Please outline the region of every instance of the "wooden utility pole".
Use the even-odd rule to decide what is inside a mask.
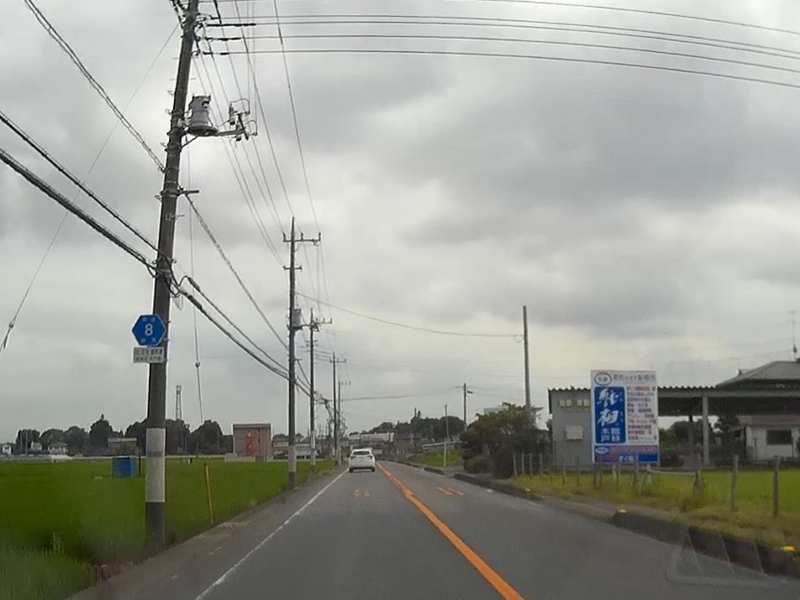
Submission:
[[[284,243],[290,243],[290,266],[283,268],[289,271],[289,355],[288,422],[289,435],[288,444],[288,488],[292,489],[297,486],[296,431],[296,359],[295,340],[296,332],[303,327],[300,309],[296,309],[296,277],[295,272],[303,268],[296,265],[296,250],[297,244],[308,242],[315,244],[319,243],[320,238],[306,239],[302,233],[299,239],[295,234],[295,220],[293,216],[291,223],[290,239],[284,235]]]
[[[170,323],[172,264],[174,247],[177,199],[180,193],[179,180],[181,153],[186,132],[185,117],[199,0],[189,0],[182,26],[182,39],[172,107],[162,190],[160,195],[161,205],[153,303],[153,313],[162,319],[166,332],[161,345],[167,358]],[[164,546],[166,542],[165,481],[166,416],[167,362],[150,364],[149,371],[146,444],[147,460],[147,470],[145,488],[145,526],[147,543],[151,546]]]

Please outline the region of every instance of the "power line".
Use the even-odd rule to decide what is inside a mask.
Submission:
[[[278,162],[268,125],[261,95],[258,87],[256,74],[247,39],[242,39],[247,59],[247,63],[253,83],[258,104],[257,117],[260,111],[279,181],[291,215],[296,217],[288,194],[282,172]],[[298,126],[292,86],[287,64],[284,57],[284,66],[298,145],[306,188],[317,228],[319,229],[319,224],[316,217],[305,165],[305,160]],[[257,143],[255,145],[257,161],[269,195],[270,202],[277,218],[276,224],[281,230],[280,215],[269,187],[268,180]],[[237,87],[241,92],[232,57],[228,55],[233,72]],[[307,263],[310,264],[308,249],[304,246],[303,251]],[[280,29],[279,16],[276,4],[275,11],[276,23]],[[312,292],[318,296],[318,290],[311,279]],[[237,16],[241,20],[238,2],[234,4]],[[230,46],[226,40],[226,49],[230,51]],[[220,17],[220,26],[225,27]],[[240,27],[240,31],[244,34],[244,30]]]
[[[319,233],[320,229],[309,181],[299,125],[290,72],[285,54],[282,58],[291,108],[295,132],[305,187],[315,224]],[[248,64],[251,71],[258,104],[264,124],[270,149],[282,190],[292,217],[295,215],[280,167],[266,120],[266,116],[251,57],[249,47],[245,38],[244,43]],[[280,14],[276,0],[273,3],[275,20],[280,34]],[[310,282],[314,295],[319,295],[319,291],[311,278]],[[322,267],[326,285],[325,292],[328,296],[327,285],[327,278],[324,274],[325,263],[323,258]],[[238,17],[241,21],[241,15],[237,2],[233,2]],[[304,255],[307,263],[310,264],[307,248],[303,247]],[[260,157],[257,144],[256,147],[257,155],[260,163]],[[263,172],[262,164],[262,174],[266,180],[266,176]],[[321,255],[323,251],[320,247],[319,251]]]
[[[144,256],[98,222],[93,218],[22,165],[0,147],[0,161],[6,164],[19,174],[35,187],[72,213],[108,240],[144,265],[153,276],[155,271],[152,266]],[[286,378],[287,374],[263,360],[238,340],[207,312],[203,306],[189,293],[177,286],[177,292],[187,297],[198,310],[229,338],[253,358],[274,373]],[[189,276],[184,277],[192,286],[232,327],[267,358],[282,368],[282,365],[273,359],[248,336],[202,291],[200,286]]]
[[[350,402],[355,401],[378,400],[384,400],[405,399],[427,397],[439,395],[453,390],[460,389],[460,386],[452,386],[446,388],[424,392],[411,394],[399,395],[372,396],[354,397],[348,398],[343,401]]]
[[[201,423],[204,423],[202,399],[202,383],[200,354],[199,335],[197,323],[197,307],[193,305],[192,315],[195,358],[195,363],[197,390],[200,416]],[[195,269],[195,256],[193,226],[194,216],[191,212],[188,216],[188,223],[190,254],[190,276],[194,278],[196,276]],[[187,185],[191,188],[191,154],[187,149]]]
[[[58,44],[112,111],[117,118],[148,154],[160,171],[164,171],[164,164],[153,151],[141,135],[116,106],[106,91],[92,75],[72,48],[42,13],[32,0],[24,0],[26,5],[51,38]]]
[[[255,65],[255,58],[250,56],[249,51],[250,51],[246,38],[243,41],[247,57],[248,66],[253,84],[253,88],[257,102],[256,121],[260,113],[271,154],[282,191],[291,215],[295,216],[280,166],[278,161],[264,107],[264,105],[257,79]],[[258,149],[258,144],[255,144],[256,152],[259,163],[261,165],[261,158]],[[237,15],[241,21],[241,16],[239,12],[238,3],[234,3]],[[266,182],[266,175],[262,170],[262,175]],[[240,30],[243,36],[245,32],[240,26]],[[208,23],[207,26],[214,26],[214,23]],[[275,209],[277,214],[277,206]],[[278,217],[280,221],[279,213]]]
[[[583,3],[562,2],[550,0],[440,0],[451,2],[475,2],[493,4],[500,4],[504,3],[549,6],[576,9],[586,9],[664,17],[725,25],[800,36],[800,31],[772,27],[739,21],[664,11]],[[256,2],[268,2],[274,0],[252,0]],[[222,3],[236,0],[217,0]],[[305,0],[292,0],[297,3]],[[205,3],[209,0],[201,0]]]
[[[0,353],[7,348],[11,333],[16,324],[17,320],[45,262],[53,248],[58,237],[70,213],[65,211],[65,212],[54,233],[24,293],[9,323],[5,334],[0,344]]]
[[[247,206],[253,220],[261,236],[273,257],[280,266],[282,262],[264,224],[257,207],[237,154],[229,149],[227,145],[223,145],[227,157],[243,198]],[[207,85],[203,80],[202,74],[198,71],[198,78],[203,89],[211,93],[216,104],[216,98],[215,89],[206,65],[201,53],[200,64],[204,72],[207,79]],[[226,95],[223,87],[222,95]]]
[[[247,63],[252,77],[258,105],[264,124],[270,149],[282,190],[291,214],[294,219],[295,215],[276,154],[267,122],[263,102],[257,82],[256,74],[247,40],[243,39]],[[299,130],[298,120],[290,74],[287,61],[284,56],[284,68],[298,146],[305,185],[315,222],[319,231],[319,226],[309,184],[301,136]],[[256,155],[260,170],[269,194],[269,199],[279,221],[280,217],[270,190],[262,159],[256,143]],[[241,90],[232,57],[228,54],[235,81],[241,95]],[[318,295],[319,291],[314,284],[313,279],[309,279],[314,295]],[[224,88],[213,53],[212,57],[220,83]],[[308,252],[304,245],[303,251],[307,264],[311,265]],[[237,16],[241,19],[238,3],[234,3]],[[279,21],[279,15],[277,5],[275,4],[275,18]],[[307,378],[301,364],[300,371],[303,376]],[[229,44],[225,41],[226,49],[230,49]],[[223,27],[221,16],[219,25]],[[256,182],[258,185],[258,179],[256,175]],[[276,222],[280,230],[280,224]]]
[[[189,194],[185,194],[185,196],[189,205],[196,216],[201,226],[223,260],[258,313],[271,331],[286,349],[285,342],[261,309],[251,292],[244,282],[219,242],[211,230]]]
[[[800,70],[762,63],[672,51],[607,44],[552,40],[543,40],[524,38],[507,38],[487,36],[444,35],[424,34],[295,34],[284,35],[283,39],[395,39],[444,40],[491,42],[522,43],[621,51],[638,52],[640,53],[708,61],[767,69],[794,74],[800,74]],[[258,39],[276,39],[276,36],[258,36]]]
[[[80,219],[108,240],[145,266],[152,274],[153,266],[147,258],[101,224],[95,219],[49,185],[16,160],[2,148],[0,148],[0,160],[10,167],[25,179],[32,185]]]
[[[500,17],[487,17],[441,14],[433,15],[373,13],[327,13],[323,15],[311,14],[284,15],[283,26],[334,25],[417,25],[498,28],[525,29],[606,35],[698,45],[788,58],[800,57],[800,52],[786,48],[722,38],[660,30],[576,22]],[[244,37],[244,27],[266,27],[275,25],[274,17],[270,16],[254,17],[262,20],[236,23]],[[207,27],[222,27],[222,25],[208,22]]]
[[[8,325],[6,333],[0,345],[0,352],[7,347],[11,333],[43,267],[53,248],[70,213],[65,211],[31,279],[11,320]],[[130,96],[122,110],[125,112],[139,92],[163,52],[179,27],[179,23],[173,29],[146,70],[143,76]],[[99,160],[103,154],[115,131],[120,122],[115,120],[108,134],[92,160],[87,172],[87,176],[93,172]],[[76,191],[73,202],[80,192]],[[1,110],[0,115],[4,116]]]
[[[256,151],[256,159],[263,179],[267,194],[265,194],[249,156],[246,144],[243,148],[246,159],[252,173],[261,196],[268,209],[278,229],[282,230],[280,222],[280,216],[278,212],[260,154],[257,143],[255,143]],[[240,98],[244,98],[243,93],[232,57],[229,55],[228,57],[236,88]],[[212,61],[227,102],[229,102],[215,57],[212,54]],[[252,67],[250,58],[248,55],[248,69]],[[230,48],[228,41],[225,42],[226,50]],[[238,2],[235,6],[238,14]],[[248,46],[245,42],[245,49],[247,52]],[[251,80],[248,76],[248,82]],[[266,202],[268,197],[269,203]]]
[[[264,360],[239,340],[207,311],[199,301],[191,294],[181,289],[181,294],[187,298],[201,314],[235,344],[257,362],[272,372],[286,379],[286,375]],[[242,333],[240,329],[222,313],[220,313],[236,330]],[[250,340],[247,336],[243,334],[246,339],[268,357],[268,355]],[[211,305],[211,301],[203,295],[203,296]],[[198,293],[202,293],[198,288]]]
[[[305,186],[315,224],[318,230],[320,229],[318,220],[310,187],[302,141],[300,132],[289,67],[282,35],[280,21],[280,15],[278,7],[278,0],[273,0],[273,4],[277,28],[281,46],[281,52],[285,75],[290,103],[293,120],[294,128]]]
[[[705,76],[730,80],[764,84],[793,89],[800,89],[800,84],[732,74],[694,69],[610,60],[513,53],[506,53],[479,51],[421,50],[413,49],[375,49],[353,48],[324,48],[322,49],[286,49],[286,53],[307,54],[375,54],[398,55],[439,56],[453,56],[520,59],[580,64],[611,66]],[[260,50],[259,54],[277,54],[281,50]],[[242,54],[235,50],[232,54]]]
[[[319,302],[335,310],[384,324],[417,331],[442,335],[446,335],[464,337],[505,338],[513,338],[520,337],[516,334],[504,334],[474,333],[440,330],[415,326],[388,320],[368,315],[347,309],[324,302],[316,298],[312,298],[304,295],[298,292],[298,295],[303,296],[311,300]]]
[[[310,186],[301,134],[299,124],[289,66],[284,44],[280,22],[280,14],[278,4],[278,0],[273,0],[274,15],[281,47],[281,53],[287,87],[291,110],[295,134],[305,188],[314,221],[318,232],[320,231],[320,227],[315,208],[314,201]],[[307,250],[304,247],[304,254],[307,263],[310,263]],[[315,289],[312,279],[311,284],[315,295],[319,295],[319,290]]]
[[[283,366],[280,362],[273,358],[255,342],[218,307],[202,290],[195,280],[188,276],[184,278],[196,291],[202,297],[209,303],[220,316],[255,348],[259,350],[265,357],[277,366],[263,364],[273,372],[285,378],[289,378]]]
[[[291,16],[295,19],[300,17],[313,20],[295,20],[283,23],[284,26],[353,25],[395,25],[475,27],[494,29],[503,28],[605,35],[656,41],[663,41],[753,53],[788,59],[800,59],[800,52],[786,48],[713,37],[701,36],[657,30],[544,20],[489,17],[478,17],[434,15],[358,14],[335,14],[326,16],[308,15]],[[262,23],[256,22],[238,23],[243,36],[230,38],[214,37],[210,39],[217,41],[228,41],[241,40],[246,43],[247,39],[262,39],[262,35],[246,37],[244,27],[274,26],[276,22],[267,20]],[[327,16],[337,20],[325,20]],[[263,36],[264,40],[270,36]]]
[[[0,109],[0,121],[57,170],[122,225],[152,249],[157,252],[158,250],[157,246],[132,225],[125,220],[119,213],[99,197],[57,160],[53,157],[39,144],[34,140],[20,127],[15,123]]]
[[[479,396],[508,401],[513,401],[515,400],[523,404],[524,399],[511,397],[510,395],[500,395],[487,393],[473,390],[472,394]]]

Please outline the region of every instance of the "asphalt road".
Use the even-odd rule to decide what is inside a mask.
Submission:
[[[288,598],[300,600],[416,599],[597,600],[735,599],[800,599],[800,582],[766,576],[582,517],[397,464],[387,463],[384,471],[334,475],[295,492],[279,503],[199,537],[78,597],[82,600],[112,599],[121,600],[220,600],[234,598]]]

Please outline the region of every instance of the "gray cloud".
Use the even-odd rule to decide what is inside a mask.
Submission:
[[[715,383],[739,367],[787,354],[787,316],[797,297],[793,263],[800,228],[794,195],[800,184],[794,162],[799,127],[793,90],[682,75],[595,66],[477,58],[291,54],[289,59],[315,206],[322,230],[331,302],[366,313],[438,329],[517,333],[522,303],[530,306],[535,402],[543,404],[547,385],[585,385],[590,367],[654,367],[666,383]],[[137,315],[149,311],[152,284],[144,270],[71,218],[20,317],[8,349],[0,355],[1,438],[12,437],[19,426],[87,425],[104,411],[118,428],[143,417],[146,371],[131,364],[130,326]],[[0,28],[0,54],[15,57],[0,64],[0,107],[152,239],[156,237],[160,175],[134,141],[119,127],[92,174],[85,171],[113,125],[113,117],[21,4],[7,7]],[[458,385],[464,382],[509,399],[521,399],[521,349],[518,341],[439,337],[384,326],[301,299],[300,305],[336,319],[320,333],[321,345],[351,358],[343,373],[353,397],[445,390],[419,399],[344,404],[352,428],[409,417],[413,408],[440,415],[444,403],[459,404]],[[233,148],[279,256],[277,261],[260,237],[219,139],[190,144],[184,163],[184,185],[201,188],[198,205],[275,327],[284,330],[287,250],[280,240],[290,217],[262,127],[256,139]],[[176,23],[168,2],[152,0],[125,6],[95,1],[68,8],[42,0],[41,7],[120,106],[125,103]],[[222,421],[267,420],[284,429],[286,383],[257,366],[200,319],[205,416]],[[0,190],[0,317],[9,320],[63,212],[4,167]],[[272,137],[299,227],[308,235],[317,233],[302,177],[280,56],[261,55],[255,63]],[[438,12],[583,21],[669,30],[795,47],[783,36],[630,15],[499,4],[441,3]],[[194,227],[196,277],[227,312],[277,358],[285,353],[245,298],[198,226]],[[175,37],[134,99],[127,114],[157,151],[165,135],[177,44]],[[183,384],[185,412],[194,425],[200,419],[195,386],[192,312],[187,306],[173,314],[170,385]],[[705,14],[778,26],[800,16],[792,3],[703,6]],[[75,190],[7,132],[0,130],[0,144],[72,199]],[[628,56],[618,53],[525,45],[513,47],[554,55],[622,58],[685,66],[687,61]],[[247,165],[246,151],[255,164],[257,144],[282,222],[277,227]],[[249,88],[244,58],[216,58],[229,100],[240,96],[231,74],[236,68],[244,96]],[[300,292],[323,296],[316,250],[301,253]],[[181,270],[190,270],[187,216],[179,219],[176,251]],[[509,46],[405,41],[393,47],[513,49]],[[197,94],[208,78],[197,60],[191,90]],[[330,393],[330,367],[321,362],[318,381]],[[474,410],[500,403],[498,398],[474,396]],[[414,10],[399,0],[381,7],[388,13]],[[702,9],[686,1],[669,9],[695,13]],[[303,11],[331,12],[327,3],[311,3]],[[343,3],[336,11],[364,10],[356,3]],[[216,102],[225,105],[219,83],[214,81]],[[302,400],[297,417],[305,424],[307,406]],[[214,62],[205,58],[212,80],[216,79]],[[726,65],[725,72],[753,72]],[[299,9],[282,2],[284,14]],[[81,197],[80,205],[101,214]]]

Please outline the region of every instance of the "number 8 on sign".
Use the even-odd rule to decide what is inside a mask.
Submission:
[[[166,333],[166,328],[162,319],[156,315],[142,315],[137,320],[132,328],[132,332],[139,346],[152,347],[159,346],[163,340]]]

